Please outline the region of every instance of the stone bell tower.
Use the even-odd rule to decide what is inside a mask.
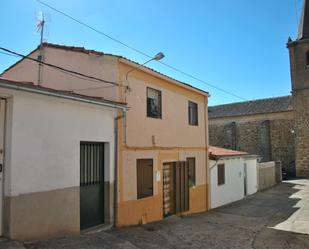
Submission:
[[[292,88],[293,105],[294,115],[295,135],[296,175],[299,176],[309,176],[309,0],[304,0],[304,3],[299,27],[297,40],[293,41],[289,38],[287,45],[290,57],[290,64]]]

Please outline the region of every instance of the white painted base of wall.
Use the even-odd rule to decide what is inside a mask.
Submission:
[[[252,159],[251,158],[247,159],[245,158],[239,157],[237,158],[224,158],[217,160],[219,161],[210,160],[210,176],[211,196],[210,207],[211,209],[234,202],[240,200],[245,197],[245,166],[246,164],[247,180],[246,184],[247,196],[257,192],[257,167],[256,169],[257,162],[256,158]],[[218,185],[218,169],[217,164],[225,163],[225,184],[221,185]]]

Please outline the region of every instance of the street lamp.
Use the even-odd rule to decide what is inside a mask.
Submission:
[[[134,71],[137,70],[143,66],[151,61],[155,60],[158,61],[164,58],[166,56],[161,52],[160,52],[155,55],[155,56],[144,63],[135,68],[132,69],[127,72],[125,76],[126,81],[128,82],[128,75]]]

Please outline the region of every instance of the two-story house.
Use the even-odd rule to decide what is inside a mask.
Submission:
[[[72,47],[45,43],[41,49],[37,48],[28,55],[32,58],[43,58],[44,63],[55,65],[59,68],[52,67],[45,64],[40,66],[37,62],[24,58],[5,71],[1,76],[13,80],[34,82],[48,88],[71,91],[85,95],[99,97],[114,101],[127,103],[129,110],[125,113],[119,112],[115,120],[118,128],[117,141],[114,148],[117,155],[115,162],[115,172],[110,172],[112,180],[105,185],[104,196],[113,197],[116,205],[111,208],[102,207],[102,212],[110,212],[113,218],[105,223],[115,222],[116,226],[121,226],[146,223],[162,219],[168,215],[177,214],[186,214],[208,210],[209,205],[208,186],[208,115],[207,111],[208,93],[155,71],[123,57],[85,49],[80,47]],[[78,77],[60,69],[67,69],[81,73]],[[94,79],[90,79],[82,75],[91,75]],[[106,82],[96,80],[95,78],[102,79]],[[80,221],[83,217],[75,217]],[[82,206],[83,195],[80,200]]]

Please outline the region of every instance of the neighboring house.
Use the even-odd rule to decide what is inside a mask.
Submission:
[[[103,97],[119,102],[127,102],[129,110],[126,114],[118,114],[117,170],[116,175],[117,182],[115,196],[117,201],[115,217],[116,226],[121,226],[151,222],[162,219],[166,216],[173,214],[185,214],[204,211],[208,210],[208,114],[207,109],[208,93],[176,80],[122,57],[76,47],[71,47],[44,43],[42,53],[45,62],[106,80],[117,84],[103,83],[80,76],[77,78],[72,75],[48,66],[43,66],[39,83],[38,80],[38,63],[25,59],[20,61],[5,71],[2,76],[16,80],[24,80],[37,82],[46,87],[72,91],[85,95]],[[38,48],[28,55],[33,58],[37,58],[39,53]]]
[[[247,152],[236,151],[212,146],[210,146],[209,151],[210,184],[211,182],[210,189],[211,191],[210,196],[210,208],[215,208],[241,199],[248,195],[256,193],[258,188],[257,165],[257,156],[248,154]]]
[[[102,223],[110,224],[113,220],[113,212],[114,206],[113,191],[115,164],[115,119],[119,113],[126,110],[125,104],[48,88],[25,82],[14,81],[0,78],[0,202],[0,235],[13,239],[24,240],[68,234],[78,234],[81,226],[96,225]],[[98,213],[103,205],[105,213]],[[90,197],[94,200],[89,204]]]
[[[309,112],[309,51],[309,0],[304,0],[304,2],[297,38],[294,42],[290,37],[287,44],[289,50],[292,88],[292,96],[264,99],[210,107],[209,110],[209,128],[210,144],[227,148],[247,151],[250,153],[261,155],[263,161],[281,161],[283,169],[287,172],[289,176],[298,176],[309,177]]]
[[[295,176],[295,151],[294,116],[292,102],[292,96],[286,96],[273,98],[248,101],[244,102],[221,105],[209,107],[209,134],[210,144],[229,149],[245,151],[251,154],[260,155],[262,162],[273,161],[280,161],[283,169],[287,171],[290,176]]]
[[[297,40],[293,41],[289,38],[287,45],[289,50],[291,75],[294,112],[295,142],[296,168],[297,176],[302,176],[309,177],[309,121],[309,69],[308,71],[309,65],[309,1],[305,0],[299,27]]]

